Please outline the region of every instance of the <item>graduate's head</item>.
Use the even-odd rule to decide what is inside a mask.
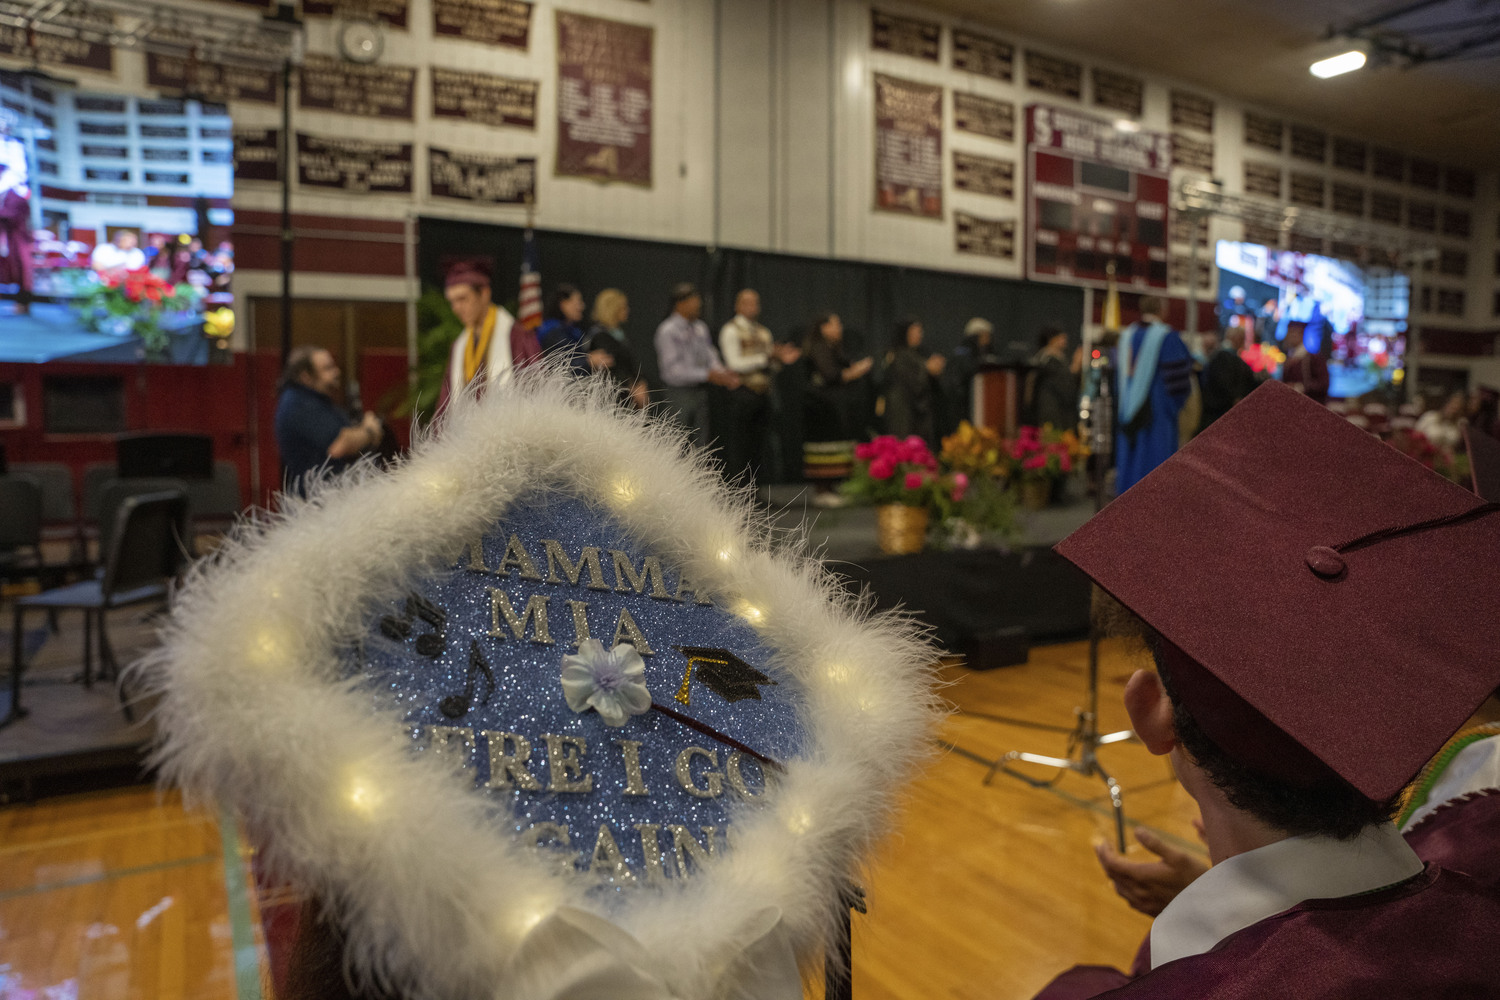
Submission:
[[[736,314],[752,321],[758,319],[761,311],[760,297],[757,290],[747,288],[742,290],[736,295],[735,306]]]
[[[454,263],[446,272],[444,294],[455,315],[464,326],[471,327],[481,322],[492,304],[490,280],[488,270],[480,260],[466,260]]]
[[[549,318],[561,319],[571,324],[578,324],[582,319],[586,310],[584,295],[577,287],[567,283],[560,283],[554,291],[549,301],[548,314]]]
[[[1161,318],[1165,311],[1165,304],[1160,297],[1151,295],[1141,297],[1139,305],[1142,318],[1148,317]]]
[[[1347,836],[1387,816],[1405,786],[1500,682],[1500,623],[1488,611],[1497,596],[1493,567],[1500,558],[1500,505],[1487,504],[1283,385],[1264,385],[1057,547],[1142,623],[1161,674],[1133,677],[1125,699],[1145,743],[1157,754],[1180,750],[1236,807],[1279,831]],[[1399,594],[1399,615],[1371,614]]]
[[[671,295],[671,303],[674,312],[691,321],[698,319],[702,308],[702,299],[695,285],[684,282],[674,286]]]

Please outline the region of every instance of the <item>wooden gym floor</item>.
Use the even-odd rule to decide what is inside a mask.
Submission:
[[[1087,644],[1071,643],[1034,649],[1027,665],[984,673],[945,667],[946,696],[958,710],[941,727],[941,752],[916,784],[868,874],[869,913],[854,922],[854,993],[859,1000],[938,998],[997,1000],[1029,997],[1056,972],[1077,961],[1127,964],[1150,923],[1119,901],[1098,871],[1090,845],[1114,829],[1102,781],[1066,773],[1052,788],[1038,789],[1001,773],[989,787],[982,783],[990,760],[1013,748],[1061,756],[1086,677]],[[248,889],[246,853],[232,824],[213,814],[185,810],[177,794],[139,787],[50,799],[0,809],[0,1000],[86,997],[95,1000],[248,1000],[268,996],[253,889]],[[1193,807],[1162,761],[1132,742],[1105,746],[1100,755],[1124,787],[1127,815],[1191,846]],[[1101,665],[1101,717],[1105,731],[1127,726],[1119,695],[1138,658],[1107,642]]]

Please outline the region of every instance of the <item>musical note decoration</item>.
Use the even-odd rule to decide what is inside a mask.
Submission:
[[[382,634],[393,641],[404,642],[412,636],[414,619],[420,619],[436,631],[417,636],[415,646],[418,655],[431,659],[439,657],[446,650],[446,637],[447,615],[443,608],[419,594],[413,593],[406,600],[403,614],[399,616],[385,615],[378,624]]]
[[[747,699],[761,700],[759,686],[777,684],[774,680],[726,649],[712,647],[674,646],[673,648],[683,653],[688,661],[683,681],[675,696],[676,700],[685,706],[690,704],[690,688],[696,670],[697,679],[727,701],[732,702]]]
[[[475,705],[476,683],[481,677],[485,686],[483,695],[479,700],[479,705],[487,704],[490,697],[495,693],[497,682],[494,674],[483,655],[476,639],[471,639],[464,691],[461,695],[455,694],[444,697],[439,703],[439,710],[445,716],[451,719],[458,719],[468,714]]]

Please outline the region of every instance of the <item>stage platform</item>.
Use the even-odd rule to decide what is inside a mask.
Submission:
[[[26,801],[50,795],[133,783],[143,779],[142,757],[152,735],[148,704],[134,704],[136,722],[126,721],[112,682],[97,680],[87,689],[74,679],[82,672],[82,612],[62,612],[59,633],[51,634],[41,613],[31,612],[26,620],[27,646],[35,649],[24,672],[21,702],[28,715],[0,729],[0,801]],[[149,624],[142,621],[142,608],[116,610],[111,614],[109,636],[122,663],[127,663],[145,649],[153,637]],[[0,716],[10,709],[9,665],[10,635],[7,629],[2,632],[5,676],[0,695]],[[9,605],[4,618],[10,623]]]
[[[855,589],[869,588],[880,608],[903,608],[929,625],[938,644],[947,652],[968,657],[975,665],[999,666],[1022,662],[1031,643],[1081,638],[1087,634],[1090,586],[1082,574],[1050,550],[1052,546],[1088,520],[1094,512],[1093,500],[1083,495],[1081,483],[1071,483],[1059,504],[1038,512],[1018,511],[1021,533],[1008,549],[943,550],[932,548],[916,555],[890,556],[881,553],[876,540],[875,511],[868,507],[821,509],[810,505],[811,490],[793,486],[771,487],[770,500],[777,525],[792,530],[805,521],[813,549]]]
[[[72,306],[58,303],[34,302],[28,315],[15,315],[11,303],[0,304],[0,362],[39,363],[58,361],[101,363],[131,363],[140,361],[144,347],[139,336],[114,336],[85,330]],[[170,350],[172,363],[199,364],[208,363],[209,342],[195,330],[189,334],[173,333]]]

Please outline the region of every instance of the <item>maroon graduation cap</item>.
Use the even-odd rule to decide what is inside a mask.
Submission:
[[[1473,491],[1486,501],[1500,502],[1500,441],[1474,428],[1466,427],[1464,432],[1469,460]]]
[[[470,257],[444,261],[444,288],[460,284],[468,284],[477,287],[487,287],[491,284],[490,261],[484,258]]]
[[[1314,785],[1331,770],[1377,802],[1398,793],[1500,682],[1500,505],[1486,503],[1285,386],[1268,382],[1056,547],[1060,552],[1160,634],[1176,692],[1212,740],[1241,763],[1284,780]]]

